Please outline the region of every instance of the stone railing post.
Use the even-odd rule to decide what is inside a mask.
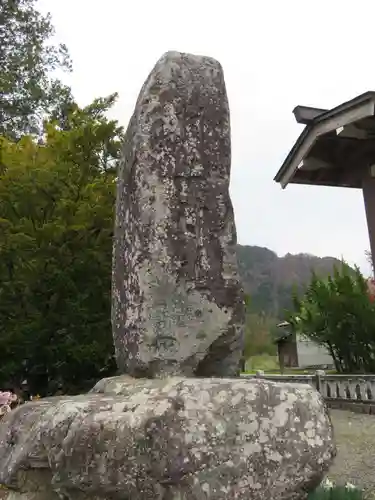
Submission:
[[[262,370],[257,370],[256,373],[256,378],[264,378],[264,371]]]
[[[321,384],[322,380],[321,380],[325,375],[325,371],[323,370],[316,370],[315,375],[315,382],[316,390],[319,392],[321,392],[321,388],[322,388]]]

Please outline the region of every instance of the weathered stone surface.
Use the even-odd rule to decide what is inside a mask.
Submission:
[[[284,500],[303,499],[310,488],[318,484],[335,454],[331,423],[320,395],[308,385],[286,384],[244,379],[185,379],[179,377],[149,380],[134,379],[125,376],[102,380],[88,395],[56,398],[29,403],[9,413],[0,425],[0,482],[14,489],[11,500],[52,500],[59,493],[64,499],[163,500],[201,500],[260,499]]]
[[[230,128],[228,103],[222,69],[219,63],[212,58],[169,52],[159,60],[141,90],[126,136],[122,164],[119,170],[114,244],[113,297],[112,323],[117,360],[120,371],[136,377],[152,377],[163,375],[231,376],[238,373],[243,349],[244,302],[238,274],[235,250],[236,234],[233,210],[228,190],[230,177]]]

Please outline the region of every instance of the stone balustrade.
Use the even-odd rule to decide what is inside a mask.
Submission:
[[[375,374],[367,375],[354,375],[326,374],[323,370],[319,370],[314,373],[302,375],[303,374],[293,375],[266,374],[260,370],[254,375],[243,374],[244,377],[248,377],[263,378],[267,380],[271,380],[276,382],[305,383],[309,384],[316,388],[322,395],[324,399],[330,402],[340,401],[344,401],[356,403],[373,403],[375,406]]]
[[[326,399],[339,399],[355,401],[370,402],[375,402],[375,375],[324,375],[318,377],[320,381],[320,386],[319,390]]]

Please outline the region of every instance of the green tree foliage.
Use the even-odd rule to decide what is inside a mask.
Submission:
[[[275,325],[275,319],[260,313],[257,314],[251,313],[246,316],[245,339],[245,358],[248,359],[253,356],[265,354],[272,355],[276,355],[276,346],[273,340],[272,331]]]
[[[46,124],[44,139],[38,142],[27,136],[16,142],[1,137],[0,190],[0,387],[18,386],[26,378],[32,393],[51,394],[58,389],[70,392],[81,390],[94,379],[113,372],[114,368],[110,322],[110,294],[113,212],[115,193],[115,169],[118,159],[122,131],[116,123],[107,119],[105,113],[115,100],[114,95],[106,99],[100,99],[82,110],[77,105],[67,118],[63,130],[54,122]]]
[[[290,314],[288,319],[298,333],[305,335],[328,349],[334,360],[338,372],[375,372],[375,304],[369,295],[367,282],[357,267],[354,272],[344,262],[340,268],[335,268],[333,275],[327,279],[322,279],[313,273],[311,282],[303,296],[294,300],[294,312]]]
[[[245,351],[244,356],[246,360],[253,356],[265,354],[272,355],[276,355],[276,346],[274,342],[272,333],[277,321],[276,319],[268,316],[264,313],[253,313],[252,301],[249,295],[245,295],[246,310],[245,339]]]
[[[56,70],[70,70],[71,64],[66,46],[53,44],[54,29],[49,15],[42,15],[36,8],[36,0],[1,0],[0,5],[0,135],[5,135],[12,138],[18,138],[24,134],[38,134],[42,131],[43,120],[48,117],[62,118],[66,113],[72,101],[70,89],[62,84],[53,74]]]

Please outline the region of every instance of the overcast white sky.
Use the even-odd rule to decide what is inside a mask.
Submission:
[[[254,0],[250,1],[192,0],[181,2],[169,0],[144,0],[140,2],[119,0],[40,0],[40,9],[51,11],[59,40],[67,44],[73,59],[74,72],[67,80],[80,104],[87,104],[94,98],[118,91],[120,98],[113,115],[124,125],[128,123],[141,85],[157,60],[165,51],[175,50],[217,57],[224,69],[231,110],[232,140],[232,168],[231,191],[236,217],[239,243],[265,246],[280,254],[305,252],[322,256],[329,255],[343,257],[367,270],[364,254],[369,245],[361,191],[335,188],[288,186],[284,191],[272,180],[301,130],[301,126],[295,123],[291,110],[299,104],[330,108],[363,92],[375,89],[374,35],[375,4],[374,0],[315,0],[311,2],[296,0]]]

